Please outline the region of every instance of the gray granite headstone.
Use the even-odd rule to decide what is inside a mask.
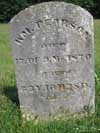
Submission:
[[[37,118],[44,118],[50,116],[54,117],[61,116],[65,116],[80,113],[90,112],[94,112],[95,107],[94,100],[94,61],[93,48],[94,50],[93,41],[94,43],[93,36],[93,18],[88,11],[85,10],[78,6],[72,4],[68,4],[63,2],[47,2],[49,3],[44,3],[29,7],[22,11],[11,20],[11,32],[12,48],[15,67],[15,71],[20,105],[22,112],[26,115],[31,115]]]

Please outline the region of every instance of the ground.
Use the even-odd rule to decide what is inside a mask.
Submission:
[[[81,118],[71,118],[63,120],[55,120],[48,122],[47,122],[27,121],[22,119],[21,114],[19,108],[18,98],[16,94],[16,85],[15,80],[14,69],[10,44],[9,24],[0,24],[0,133],[99,133],[100,131],[100,20],[94,20],[94,29],[95,47],[94,51],[95,57],[95,71],[96,95],[96,108],[95,112],[92,116],[88,115],[87,117]]]

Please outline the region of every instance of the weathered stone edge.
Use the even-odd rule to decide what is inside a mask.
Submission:
[[[38,9],[38,7],[46,4],[50,5],[48,4],[62,4],[70,6],[74,6],[76,9],[76,7],[81,9],[79,10],[82,10],[87,13],[89,14],[87,15],[89,15],[93,18],[92,14],[90,12],[83,8],[78,5],[73,4],[71,3],[61,2],[55,1],[51,1],[53,2],[45,2],[34,5],[28,7],[21,11],[12,18],[9,23],[11,24],[16,18],[16,17],[21,15],[25,10],[26,12],[29,8],[33,8],[33,9],[37,7]]]

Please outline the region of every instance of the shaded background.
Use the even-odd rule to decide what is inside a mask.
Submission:
[[[54,1],[56,0],[0,0],[0,23],[4,23],[9,22],[11,18],[21,10],[31,5],[43,2]],[[57,0],[59,1],[63,1],[68,3],[72,3],[78,5],[79,5],[84,8],[88,10],[95,18],[100,18],[100,0]]]

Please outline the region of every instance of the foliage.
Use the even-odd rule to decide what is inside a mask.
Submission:
[[[69,2],[77,5],[81,5],[80,6],[89,10],[94,6],[94,0],[65,0],[65,2]]]
[[[28,6],[27,2],[25,1],[27,0],[0,0],[0,22],[8,22],[11,18],[13,16],[21,10]]]
[[[47,122],[41,122],[37,123],[37,121],[30,121],[22,120],[21,114],[19,109],[17,96],[15,92],[16,89],[15,84],[15,78],[14,74],[12,58],[11,53],[10,43],[9,38],[9,26],[5,24],[0,24],[0,89],[2,89],[3,90],[1,94],[0,95],[0,133],[99,133],[100,131],[100,57],[100,38],[99,40],[100,34],[100,20],[95,20],[95,29],[94,27],[95,35],[95,47],[94,51],[95,55],[95,63],[96,83],[96,111],[94,115],[83,118],[79,118],[75,119],[76,118],[65,120],[59,120]],[[17,104],[17,105],[15,104],[16,102]]]
[[[100,4],[100,0],[65,0],[65,2],[72,3],[80,6],[86,9],[90,12],[91,12],[91,14],[95,17],[96,17],[100,18],[100,7],[99,9]]]
[[[100,18],[100,0],[94,0],[94,5],[95,5],[92,11],[92,12],[94,15],[95,16],[99,18]]]
[[[9,22],[11,18],[21,10],[33,4],[39,3],[41,2],[52,1],[56,1],[54,0],[0,0],[0,22]],[[95,16],[93,17],[100,17],[100,7],[99,9],[100,4],[100,0],[57,0],[59,1],[63,1],[75,4],[82,6],[82,7],[87,9],[89,11]]]
[[[21,122],[20,124],[21,121],[21,118],[20,111],[18,111],[17,107],[13,104],[12,103],[10,100],[3,95],[0,95],[0,133],[17,133],[13,131],[17,131],[19,126],[20,126]]]

